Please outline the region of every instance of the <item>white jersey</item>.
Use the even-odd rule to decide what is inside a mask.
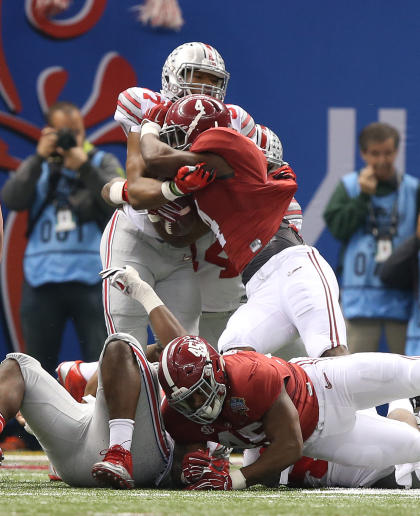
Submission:
[[[232,268],[222,250],[211,232],[203,237],[192,247],[194,268],[198,274],[202,302],[201,307],[203,312],[209,312],[221,315],[218,318],[204,321],[202,316],[200,329],[209,341],[216,345],[218,338],[223,330],[232,311],[239,306],[241,298],[245,292],[241,278]],[[140,125],[147,110],[158,104],[169,100],[164,94],[139,87],[132,87],[120,93],[114,117],[121,125],[126,134],[130,132],[130,127]],[[231,104],[227,104],[231,117],[232,128],[251,139],[255,140],[256,134],[255,121],[242,107]],[[130,205],[124,205],[123,211],[132,224],[142,233],[155,238],[160,238],[147,216],[147,210],[134,210]]]
[[[131,127],[140,125],[147,110],[158,104],[169,100],[166,96],[161,93],[155,92],[146,88],[136,87],[132,87],[120,93],[118,99],[114,119],[120,123],[127,135]],[[232,128],[244,135],[252,139],[256,133],[255,123],[251,115],[239,106],[231,104],[225,104],[230,111],[231,117]]]

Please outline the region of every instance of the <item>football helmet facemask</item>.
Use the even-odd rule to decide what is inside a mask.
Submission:
[[[256,123],[256,144],[262,151],[266,157],[268,164],[268,173],[269,173],[277,169],[283,165],[283,148],[280,140],[276,134],[272,130],[265,126]]]
[[[215,127],[231,127],[231,118],[229,110],[222,102],[207,95],[190,95],[190,96],[182,98],[175,102],[169,109],[166,115],[164,124],[160,134],[160,139],[172,147],[181,150],[187,149],[194,141],[199,134],[208,129]]]
[[[222,357],[202,338],[190,335],[177,338],[167,345],[162,353],[159,366],[159,381],[166,395],[169,405],[193,422],[201,424],[208,424],[216,420],[222,409],[227,389]]]
[[[183,44],[173,50],[165,61],[162,71],[162,88],[161,93],[171,100],[174,101],[186,95],[201,93],[206,94],[223,101],[225,96],[228,82],[230,74],[226,71],[224,61],[218,51],[210,45],[198,42],[192,42]],[[197,82],[193,82],[193,76],[196,71],[204,72],[218,78],[217,85],[208,85]]]

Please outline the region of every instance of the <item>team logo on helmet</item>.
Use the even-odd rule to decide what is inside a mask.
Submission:
[[[230,113],[226,106],[220,101],[206,95],[191,95],[177,101],[169,108],[165,118],[165,122],[160,134],[161,140],[174,148],[181,150],[187,149],[202,132],[211,128],[218,127],[231,127],[231,118]]]
[[[204,426],[215,421],[221,412],[226,394],[225,377],[222,358],[205,340],[197,336],[187,336],[176,338],[166,346],[161,356],[159,367],[159,381],[167,397],[169,405],[189,419]]]

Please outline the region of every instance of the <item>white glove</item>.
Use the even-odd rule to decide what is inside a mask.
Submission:
[[[141,279],[137,271],[132,266],[128,265],[123,267],[112,267],[103,270],[99,273],[103,280],[108,279],[112,286],[124,294],[136,300],[143,305],[148,314],[155,308],[164,304],[157,295],[149,284]]]
[[[415,463],[409,463],[397,465],[395,467],[395,477],[397,484],[403,486],[407,489],[410,489],[412,486],[412,473],[415,472],[416,476],[420,481],[420,461]]]
[[[130,297],[134,297],[134,292],[136,292],[144,281],[140,279],[138,272],[131,266],[128,265],[123,267],[111,267],[100,271],[99,273],[103,280],[109,279],[111,285],[124,294]]]

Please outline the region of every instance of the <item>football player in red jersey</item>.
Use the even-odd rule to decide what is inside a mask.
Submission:
[[[420,390],[420,358],[382,353],[366,353],[321,359],[301,358],[287,362],[278,358],[269,358],[253,351],[235,351],[221,356],[200,337],[184,334],[177,321],[132,267],[108,269],[102,273],[114,287],[146,305],[156,334],[165,347],[159,366],[159,380],[167,398],[163,406],[164,425],[175,441],[173,474],[192,490],[212,489],[221,490],[238,489],[259,483],[268,483],[287,467],[295,463],[304,455],[347,465],[383,468],[397,464],[414,463],[420,460],[420,433],[405,423],[371,415],[359,411],[390,401],[414,396]],[[233,472],[229,471],[228,464],[211,456],[205,449],[208,440],[245,449],[263,445],[268,448],[254,463]],[[125,382],[135,387],[136,381],[128,376],[139,373],[133,368],[128,374],[114,376],[112,389],[106,394],[108,400],[118,401],[116,392],[124,392],[124,404],[117,403],[121,418],[131,417],[123,412],[137,397],[136,388],[126,389]],[[114,358],[119,364],[128,359],[126,354],[119,355],[116,348]]]
[[[338,284],[332,269],[315,248],[305,245],[300,235],[284,216],[296,189],[295,175],[287,163],[268,175],[266,160],[262,152],[247,138],[230,129],[226,109],[221,102],[202,95],[192,95],[177,101],[167,110],[163,129],[154,122],[144,123],[140,131],[137,162],[142,162],[142,172],[136,175],[128,173],[128,201],[136,208],[155,208],[182,195],[193,194],[200,217],[212,230],[236,270],[242,273],[248,301],[234,313],[218,343],[219,349],[224,352],[234,348],[251,348],[263,353],[272,352],[290,339],[298,329],[309,356],[329,356],[347,354],[345,326],[338,299]],[[160,110],[166,108],[157,106],[149,115],[149,120],[161,117]],[[170,177],[175,179],[161,182],[149,176],[161,178]],[[169,145],[162,142],[159,138],[166,139]]]

